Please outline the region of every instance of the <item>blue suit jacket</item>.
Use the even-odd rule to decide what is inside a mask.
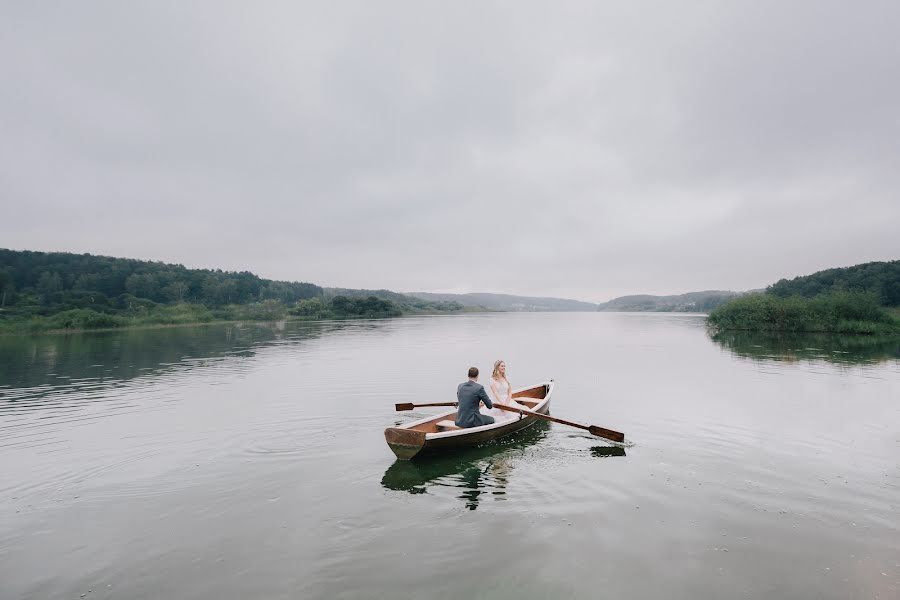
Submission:
[[[482,400],[488,408],[492,408],[492,403],[483,386],[471,380],[468,380],[458,386],[457,392],[458,406],[457,417],[455,423],[458,427],[466,428],[489,424],[494,422],[494,418],[487,415],[482,415],[479,411],[479,404]]]

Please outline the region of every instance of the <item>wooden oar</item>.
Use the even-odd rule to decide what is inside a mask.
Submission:
[[[589,431],[592,435],[617,442],[624,442],[624,433],[618,432],[593,425],[585,425],[550,416],[524,409],[515,408],[495,402],[493,406],[500,409],[567,425]],[[456,402],[445,402],[443,403],[430,403],[424,404],[402,403],[395,404],[396,411],[404,411],[422,407],[447,406],[457,406]]]
[[[586,425],[565,420],[525,409],[521,409],[495,402],[492,407],[511,412],[516,412],[521,414],[563,424],[589,431],[593,435],[616,442],[624,442],[624,434],[619,432],[593,425]]]
[[[457,406],[457,402],[445,402],[441,403],[429,403],[421,404],[405,403],[401,403],[395,404],[396,411],[401,411],[412,410],[415,408],[424,407],[447,406]]]

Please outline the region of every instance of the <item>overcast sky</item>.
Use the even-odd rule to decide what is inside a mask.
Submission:
[[[0,247],[105,254],[259,273],[266,277],[336,286],[404,291],[501,292],[603,301],[629,293],[671,294],[706,289],[746,290],[829,267],[900,257],[900,2],[422,2],[4,2],[0,7]]]

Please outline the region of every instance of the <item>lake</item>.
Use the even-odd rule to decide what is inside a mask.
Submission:
[[[708,334],[702,315],[622,313],[499,313],[349,322],[228,325],[0,339],[0,598],[179,598],[629,598],[900,598],[900,341],[862,338]],[[495,359],[505,359],[514,389],[555,379],[552,415],[626,432],[621,448],[564,425],[540,424],[515,437],[445,457],[398,462],[382,438],[385,429],[430,412],[394,413],[394,403],[451,401],[470,364],[480,367],[484,384]]]

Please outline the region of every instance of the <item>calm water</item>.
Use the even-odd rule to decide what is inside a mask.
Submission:
[[[848,338],[773,338],[731,335],[711,340],[699,315],[561,314],[472,315],[353,323],[222,326],[35,338],[0,338],[0,599],[20,598],[570,598],[900,598],[900,343]],[[553,414],[626,432],[624,449],[563,426],[541,425],[509,441],[426,462],[398,463],[383,441],[382,429],[428,413],[395,413],[393,403],[451,400],[470,363],[487,371],[495,358],[505,358],[514,387],[555,379]]]

